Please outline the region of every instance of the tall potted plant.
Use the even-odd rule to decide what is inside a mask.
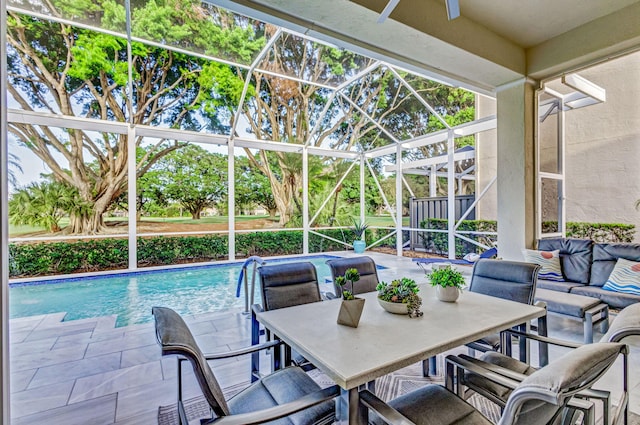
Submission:
[[[364,235],[367,228],[370,226],[363,221],[352,219],[353,225],[351,229],[354,235],[355,239],[353,243],[353,246],[355,253],[364,253],[366,247],[366,243],[364,239]]]
[[[357,282],[360,278],[359,272],[354,267],[346,270],[344,275],[336,277],[336,284],[342,287],[342,297],[343,297],[338,316],[337,323],[339,324],[357,328],[363,310],[365,299],[355,297],[353,294],[354,283]]]

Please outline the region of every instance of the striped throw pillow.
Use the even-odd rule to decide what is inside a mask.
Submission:
[[[636,295],[640,295],[640,262],[635,262],[620,258],[619,258],[607,281],[603,286],[603,289]]]
[[[541,251],[526,249],[522,251],[526,262],[537,264],[541,266],[538,276],[541,279],[555,281],[565,281],[562,272],[559,254],[559,250],[551,251]]]

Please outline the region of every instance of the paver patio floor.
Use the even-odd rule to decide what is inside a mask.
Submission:
[[[156,343],[152,323],[115,328],[116,318],[111,316],[63,322],[64,312],[10,320],[11,412],[13,425],[37,423],[58,424],[157,424],[158,406],[175,403],[176,367],[174,358],[161,359],[159,347]],[[225,351],[250,345],[250,320],[238,309],[185,317],[204,352]],[[375,253],[366,253],[388,269],[379,271],[381,280],[387,280],[400,275],[414,278],[420,282],[426,281],[422,272],[410,259]],[[219,360],[214,366],[221,385],[225,387],[248,381],[249,365],[247,358]],[[631,411],[640,414],[640,338],[630,338],[626,341],[631,345],[630,365]],[[577,341],[582,341],[582,324],[550,314],[549,322],[550,336]],[[615,391],[621,386],[618,371],[613,369],[602,381],[601,386]],[[185,392],[187,398],[201,394],[194,380],[187,378]],[[472,269],[461,269],[468,275]],[[327,284],[324,290],[332,290]]]

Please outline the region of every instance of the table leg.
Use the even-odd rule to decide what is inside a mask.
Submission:
[[[359,403],[359,392],[357,387],[349,390],[341,389],[341,393],[337,401],[336,412],[336,424],[345,425],[367,425],[367,409]]]

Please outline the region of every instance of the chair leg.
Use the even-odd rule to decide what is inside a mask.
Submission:
[[[258,345],[260,341],[260,325],[257,319],[255,312],[251,311],[251,345]],[[260,365],[259,352],[251,353],[251,373],[250,378],[252,383],[258,380],[260,375]]]
[[[549,364],[549,351],[548,344],[543,342],[538,343],[539,357],[539,366],[543,367]],[[548,335],[547,318],[546,315],[538,318],[538,335],[547,337]]]
[[[519,342],[519,355],[520,361],[525,363],[530,364],[529,351],[529,342],[527,338],[518,338]],[[527,333],[529,329],[528,330],[529,325],[528,323],[524,324],[518,325],[517,329],[523,333]]]
[[[438,374],[437,367],[437,360],[436,356],[434,356],[422,361],[422,369],[423,377],[435,376]]]

